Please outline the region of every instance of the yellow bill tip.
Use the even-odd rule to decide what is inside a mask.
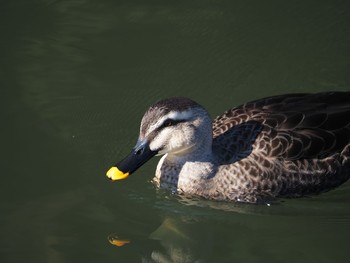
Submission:
[[[116,236],[112,236],[112,235],[108,237],[108,241],[112,244],[118,247],[121,247],[127,244],[129,244],[132,242],[128,239],[121,239]]]
[[[116,239],[111,241],[110,242],[110,243],[118,247],[121,247],[125,245],[130,243],[130,241],[128,240],[121,240]]]
[[[121,180],[127,178],[129,175],[129,173],[125,173],[121,171],[116,167],[113,167],[109,169],[106,175],[108,178],[114,181],[117,180]]]

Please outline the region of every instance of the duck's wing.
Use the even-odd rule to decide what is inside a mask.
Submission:
[[[215,151],[221,155],[224,160],[232,160],[244,158],[255,148],[264,149],[266,156],[280,158],[287,160],[322,158],[338,154],[345,150],[350,143],[350,92],[326,92],[314,94],[290,94],[266,98],[250,102],[227,111],[213,121],[213,146]]]

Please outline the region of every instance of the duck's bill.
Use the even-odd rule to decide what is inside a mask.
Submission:
[[[129,155],[124,158],[123,160],[116,164],[108,170],[106,176],[113,181],[125,179],[134,172],[146,162],[152,158],[158,152],[153,151],[149,148],[149,144],[144,142],[138,142]]]

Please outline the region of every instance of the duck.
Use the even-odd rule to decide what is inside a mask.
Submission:
[[[185,97],[173,97],[159,100],[146,111],[142,118],[137,142],[128,155],[108,170],[107,177],[113,181],[125,179],[154,156],[162,156],[158,163],[153,181],[156,186],[180,195],[210,200],[255,203],[265,202],[279,198],[289,198],[307,196],[328,191],[346,182],[350,176],[350,92],[338,91],[337,92],[299,93],[276,95],[251,101],[230,109],[212,120],[207,110],[195,101]]]

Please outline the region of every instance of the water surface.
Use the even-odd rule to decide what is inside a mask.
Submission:
[[[140,119],[148,106],[159,99],[176,95],[188,96],[205,106],[214,117],[229,108],[249,100],[282,93],[350,90],[350,22],[349,3],[345,1],[248,1],[106,1],[5,0],[0,2],[1,58],[0,62],[1,104],[1,135],[0,262],[197,262],[346,262],[348,258],[348,243],[350,236],[350,183],[322,195],[273,203],[269,206],[223,203],[184,199],[154,188],[150,182],[158,159],[152,160],[125,181],[111,184],[105,177],[105,171],[128,152],[136,141]],[[120,247],[111,244],[107,239],[116,238],[130,242]]]

